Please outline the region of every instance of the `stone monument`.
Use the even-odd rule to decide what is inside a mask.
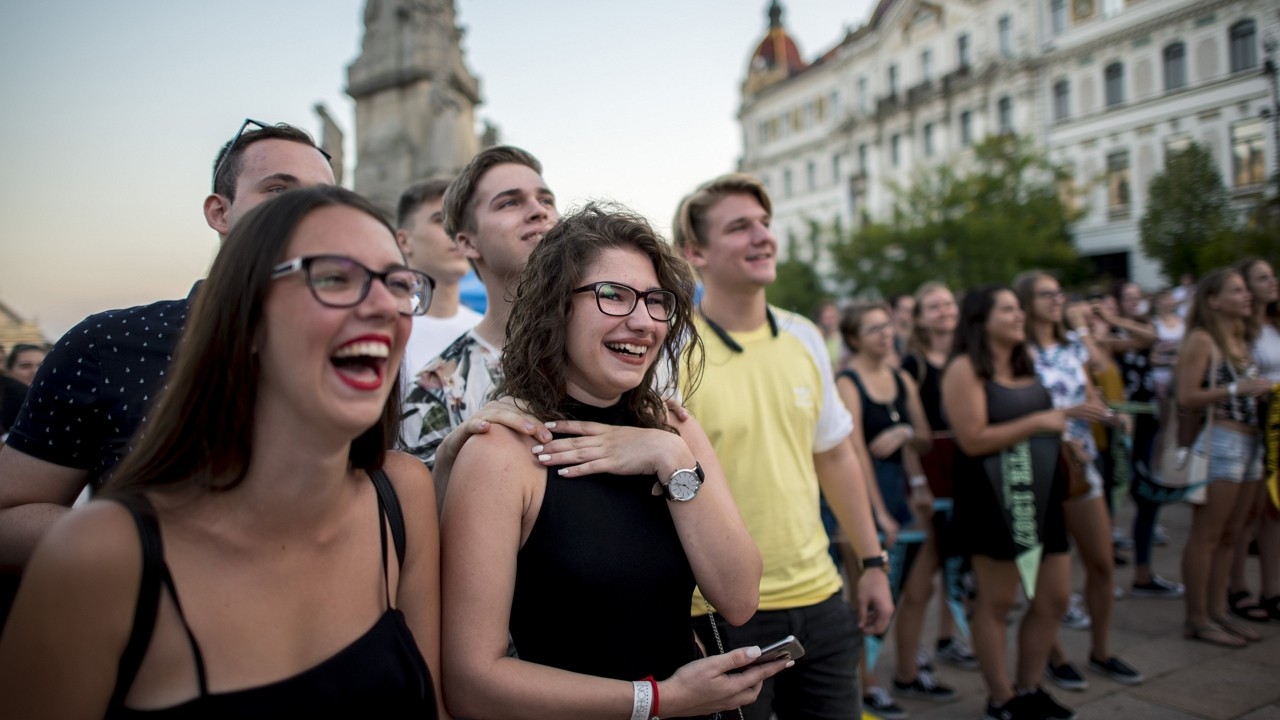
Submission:
[[[416,180],[457,173],[480,149],[475,127],[475,106],[481,102],[478,81],[465,66],[461,45],[462,31],[456,24],[453,0],[366,0],[361,55],[349,66],[347,92],[356,102],[356,162],[353,189],[388,207],[393,207],[401,191]]]

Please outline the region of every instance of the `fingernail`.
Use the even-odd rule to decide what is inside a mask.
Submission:
[[[533,425],[529,423],[524,423],[524,428],[526,432],[533,432],[535,429],[534,425]]]
[[[794,660],[790,660],[785,664],[784,668],[790,668],[794,666],[796,664]]]
[[[548,454],[542,454],[538,455],[538,461],[546,462],[550,460],[551,456]]]
[[[564,476],[568,474],[568,469],[566,468],[562,468],[558,470],[557,469],[557,474],[561,476]]]
[[[482,420],[479,423],[480,430],[481,429],[488,429],[490,425],[488,421]]]
[[[751,646],[747,648],[747,652],[748,658],[753,659],[759,657],[761,654],[761,650],[759,646]]]
[[[558,424],[554,421],[550,421],[552,422],[547,422],[544,424],[547,429],[554,429],[557,425]]]
[[[544,445],[539,444],[532,447],[531,451],[535,454],[541,453],[544,449]]]

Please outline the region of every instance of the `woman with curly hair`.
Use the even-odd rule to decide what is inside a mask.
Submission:
[[[787,660],[746,668],[760,651],[752,646],[700,660],[689,617],[695,582],[719,613],[735,625],[747,621],[756,609],[763,562],[732,500],[709,440],[696,421],[668,415],[659,386],[675,388],[681,369],[696,375],[699,345],[691,321],[694,282],[690,270],[639,216],[590,205],[566,217],[540,241],[521,276],[508,325],[499,395],[512,395],[532,415],[548,422],[557,438],[545,445],[501,427],[470,439],[456,459],[442,517],[445,550],[446,700],[451,711],[461,716],[497,718],[594,717],[700,717],[753,702],[766,678],[783,669]],[[508,657],[508,629],[519,657]],[[694,348],[681,364],[681,346]],[[664,383],[654,383],[660,365]]]

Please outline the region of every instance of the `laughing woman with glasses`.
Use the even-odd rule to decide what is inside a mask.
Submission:
[[[439,666],[439,553],[432,481],[420,462],[388,450],[399,421],[397,370],[413,316],[425,312],[430,302],[430,279],[406,267],[391,229],[371,203],[339,187],[293,190],[252,210],[232,231],[200,288],[165,390],[100,499],[60,520],[42,541],[28,567],[0,648],[0,717],[237,717],[318,716],[435,717],[443,710],[431,671]]]
[[[730,622],[744,623],[756,610],[762,562],[730,495],[709,440],[696,421],[668,415],[654,380],[660,366],[671,388],[682,370],[696,372],[696,360],[679,361],[681,345],[701,349],[691,323],[693,275],[643,219],[612,209],[590,206],[561,220],[533,250],[519,284],[508,325],[499,395],[516,396],[531,414],[548,421],[557,439],[543,445],[501,427],[470,439],[458,455],[443,508],[446,698],[450,711],[461,716],[493,718],[601,717],[633,718],[702,716],[753,702],[764,679],[784,668],[784,660],[739,671],[759,652],[754,647],[700,660],[689,617],[695,583]],[[508,657],[508,628],[519,658]]]

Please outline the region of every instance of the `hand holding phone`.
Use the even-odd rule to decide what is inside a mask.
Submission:
[[[761,648],[761,654],[746,667],[751,667],[781,660],[795,660],[803,656],[805,651],[800,642],[794,636],[790,635],[781,640]]]

